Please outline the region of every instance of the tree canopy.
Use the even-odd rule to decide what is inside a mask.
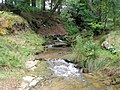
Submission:
[[[35,13],[36,12],[40,10],[41,11],[50,11],[51,13],[51,15],[56,12],[61,15],[64,20],[64,21],[71,22],[71,21],[75,23],[76,25],[80,26],[82,30],[85,29],[92,29],[95,34],[99,34],[105,31],[106,30],[111,29],[115,29],[119,26],[120,20],[120,16],[119,18],[120,12],[120,0],[6,0],[2,0],[2,3],[8,4],[18,8],[24,11],[31,12]]]

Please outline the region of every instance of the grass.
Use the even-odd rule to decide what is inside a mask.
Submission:
[[[75,62],[79,63],[81,67],[86,67],[86,65],[88,61],[89,60],[94,57],[95,59],[94,52],[94,44],[91,38],[84,40],[83,41],[82,37],[78,36],[76,38],[76,44],[73,48],[73,53],[75,57],[75,59],[74,57]]]
[[[18,69],[11,69],[13,70],[3,69],[5,70],[0,70],[0,80],[3,80],[7,78],[13,77],[17,77],[17,79],[21,80],[22,78],[25,74],[23,70],[21,69],[22,70]]]
[[[69,35],[73,35],[79,33],[79,31],[77,27],[76,27],[74,23],[64,23],[64,26]]]
[[[10,67],[22,68],[24,65],[25,60],[31,56],[33,52],[34,53],[37,50],[41,51],[43,49],[42,45],[43,41],[43,38],[42,37],[38,35],[34,32],[30,30],[31,31],[23,32],[22,32],[17,35],[10,35],[0,36],[0,66],[3,67],[7,67],[12,68]]]
[[[35,31],[29,30],[31,28],[27,27],[24,27],[27,29],[25,30],[19,30],[18,32],[19,27],[14,27],[14,25],[21,25],[20,29],[21,28],[25,26],[29,26],[26,20],[19,16],[14,14],[11,12],[0,11],[0,79],[2,79],[14,76],[20,77],[25,73],[22,70],[24,69],[24,65],[25,61],[30,59],[36,51],[41,51],[43,50],[43,46],[42,45],[44,41],[44,39],[39,35],[34,32]],[[12,32],[13,27],[15,29],[17,33]]]
[[[76,40],[76,44],[73,47],[73,52],[72,54],[67,56],[66,58],[68,57],[79,65],[79,67],[85,68],[86,69],[90,72],[95,73],[102,73],[102,77],[103,76],[104,76],[103,74],[105,74],[109,76],[109,75],[113,75],[110,77],[115,78],[117,78],[117,81],[118,79],[119,81],[118,76],[120,73],[120,52],[118,52],[114,54],[108,50],[102,49],[100,43],[99,46],[97,42],[97,45],[91,37],[89,38],[82,38],[81,36],[77,36],[75,42]],[[112,41],[110,42],[113,43],[116,48],[117,46],[117,50],[120,50],[119,45],[119,41],[118,41],[120,37],[119,38],[120,34],[119,36],[120,32],[118,35],[118,31],[115,31],[117,32],[113,34],[113,33],[108,36],[106,40]],[[104,71],[107,70],[107,72]],[[114,80],[116,79],[112,79]],[[113,37],[115,38],[112,38]],[[114,41],[115,40],[117,41]]]

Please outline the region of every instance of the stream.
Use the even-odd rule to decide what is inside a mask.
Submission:
[[[114,89],[110,84],[106,83],[108,81],[105,81],[105,83],[99,79],[100,78],[90,73],[86,74],[83,74],[79,68],[77,68],[75,64],[70,62],[62,57],[70,53],[70,48],[66,47],[67,48],[61,47],[52,47],[52,45],[50,46],[48,46],[48,50],[44,52],[37,55],[36,56],[37,59],[30,61],[26,62],[26,69],[27,67],[26,74],[28,76],[23,77],[23,81],[19,89],[20,90],[116,90],[118,89]]]

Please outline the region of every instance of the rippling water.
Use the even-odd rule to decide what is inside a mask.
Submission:
[[[77,68],[76,69],[76,65],[63,59],[62,60],[62,56],[66,54],[67,53],[63,53],[67,51],[66,48],[62,49],[62,51],[59,47],[58,49],[56,48],[52,48],[52,50],[50,45],[50,50],[48,50],[48,51],[44,53],[39,55],[41,57],[48,59],[48,67],[52,72],[53,76],[54,77],[50,79],[38,84],[33,90],[116,90],[118,89],[114,89],[110,86],[105,85],[105,84],[98,79],[100,78],[92,74],[84,74],[80,72],[81,70]],[[57,59],[54,58],[59,58]]]
[[[54,75],[59,76],[67,76],[65,77],[72,76],[79,76],[80,74],[80,70],[75,67],[75,64],[66,62],[64,59],[55,59],[57,60],[52,60],[48,61],[49,65],[49,69],[51,69],[54,73]]]

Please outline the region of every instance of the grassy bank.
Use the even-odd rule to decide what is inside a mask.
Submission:
[[[119,82],[120,82],[119,78],[120,70],[120,40],[119,41],[120,37],[120,31],[115,31],[113,32],[112,32],[103,38],[104,39],[99,38],[96,40],[92,39],[94,38],[92,37],[83,38],[82,36],[78,35],[75,40],[75,44],[73,45],[73,49],[72,54],[71,54],[67,56],[66,55],[67,59],[73,60],[79,67],[83,68],[84,71],[82,72],[89,73],[87,72],[94,73],[98,74],[99,73],[102,77],[105,76],[109,76],[111,79],[112,80],[116,82],[116,78],[118,83]],[[114,48],[115,53],[112,52],[114,51],[108,50],[106,49],[101,47],[101,45],[104,40],[109,42],[109,44],[111,44]]]
[[[26,59],[27,58],[33,53],[38,50],[42,50],[43,48],[41,44],[43,43],[43,38],[37,35],[35,32],[31,31],[26,31],[28,32],[21,32],[17,35],[10,35],[0,36],[0,52],[1,50],[0,55],[0,66],[3,67],[19,67],[19,68],[23,67],[23,64]]]
[[[17,70],[21,68],[24,68],[24,62],[29,59],[32,55],[34,53],[39,50],[39,51],[43,50],[43,48],[42,44],[44,41],[42,37],[38,35],[34,32],[30,30],[31,31],[23,32],[25,31],[20,32],[16,35],[8,35],[0,36],[0,70],[1,70],[0,74],[0,78],[2,78],[13,75],[15,72],[16,70]],[[18,73],[17,75],[21,75],[20,73],[16,72],[16,73]],[[17,69],[14,71],[13,69],[15,69],[15,68]],[[13,70],[13,72],[11,71],[8,70]]]

